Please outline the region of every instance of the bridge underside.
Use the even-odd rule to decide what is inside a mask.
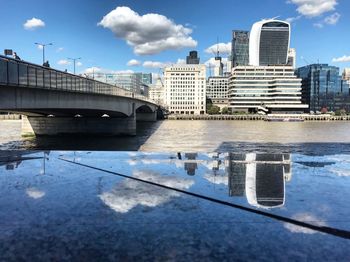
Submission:
[[[56,90],[47,90],[43,89],[0,86],[0,110],[19,113],[25,115],[22,121],[22,135],[29,135],[33,134],[38,135],[79,134],[125,135],[136,135],[136,121],[156,121],[157,106],[140,100],[123,97],[84,93],[71,92]]]

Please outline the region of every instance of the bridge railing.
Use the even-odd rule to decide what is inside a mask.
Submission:
[[[17,86],[23,86],[33,88],[37,88],[55,90],[60,90],[72,92],[91,93],[128,97],[150,102],[155,104],[155,102],[143,95],[109,84],[95,80],[61,71],[51,68],[45,67],[20,60],[15,59],[0,55],[0,85]]]

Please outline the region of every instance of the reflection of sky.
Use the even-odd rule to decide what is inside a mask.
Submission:
[[[309,213],[301,213],[294,215],[292,218],[298,221],[306,222],[314,225],[321,226],[327,226],[325,222],[321,221],[313,215]],[[288,230],[293,233],[297,233],[312,234],[318,233],[319,232],[303,227],[302,227],[288,223],[284,223],[284,227]]]
[[[34,199],[38,199],[43,197],[44,195],[45,197],[45,192],[33,187],[29,188],[26,189],[26,194],[30,197]]]
[[[105,204],[115,211],[121,213],[125,213],[139,205],[150,207],[155,207],[171,200],[171,198],[180,196],[180,193],[170,190],[147,184],[129,179],[126,179],[115,185],[111,191],[103,192],[99,197]],[[152,171],[145,170],[141,171],[133,171],[133,177],[141,179],[184,190],[189,188],[193,185],[194,181],[190,179],[185,179],[174,176],[163,176]]]

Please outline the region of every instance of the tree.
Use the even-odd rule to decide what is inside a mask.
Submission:
[[[221,113],[224,114],[230,114],[230,111],[228,107],[224,107],[223,109],[222,107]]]
[[[208,114],[212,115],[219,114],[220,112],[220,107],[213,105],[210,107],[208,107],[207,112]]]

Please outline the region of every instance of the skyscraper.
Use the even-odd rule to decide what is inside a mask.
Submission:
[[[255,23],[252,27],[250,35],[249,48],[249,64],[255,66],[282,65],[287,64],[287,59],[290,42],[290,23],[278,20],[268,19],[270,20],[263,20]]]
[[[249,31],[233,30],[232,33],[232,67],[239,66],[248,65],[249,63]]]
[[[199,64],[200,60],[200,57],[199,59],[197,51],[190,51],[189,54],[190,55],[186,57],[186,64]]]

